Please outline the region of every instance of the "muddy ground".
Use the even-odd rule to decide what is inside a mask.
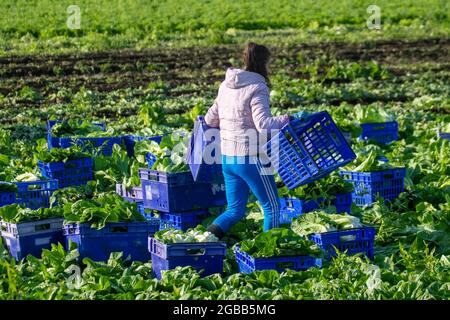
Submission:
[[[166,49],[155,49],[140,51],[113,51],[84,54],[73,54],[50,56],[40,55],[0,57],[0,93],[7,95],[12,94],[25,85],[38,89],[44,94],[56,92],[62,87],[69,88],[76,92],[81,86],[101,92],[108,92],[119,89],[147,86],[149,82],[161,79],[171,88],[185,84],[197,84],[199,88],[178,91],[177,94],[192,93],[223,79],[223,69],[239,61],[240,48],[229,46],[212,48]],[[305,64],[321,56],[331,59],[351,61],[376,61],[384,65],[393,73],[399,76],[409,73],[419,73],[428,70],[438,71],[450,69],[449,51],[450,47],[450,39],[429,39],[414,41],[385,41],[357,44],[335,42],[316,44],[301,44],[289,47],[272,47],[274,55],[272,70],[283,69],[293,77],[304,77],[308,76],[298,71],[298,66]],[[297,58],[301,55],[301,61]]]

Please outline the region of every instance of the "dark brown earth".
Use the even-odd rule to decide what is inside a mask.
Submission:
[[[124,88],[135,88],[148,85],[149,82],[161,79],[171,88],[186,84],[198,84],[199,88],[187,91],[202,91],[202,86],[207,86],[223,78],[223,70],[239,58],[240,48],[228,46],[212,48],[164,49],[150,49],[137,52],[129,50],[101,52],[85,54],[71,54],[51,56],[13,56],[0,58],[0,94],[9,95],[25,85],[38,89],[45,94],[56,92],[62,87],[78,90],[81,86],[101,92],[107,92]],[[439,71],[450,69],[449,57],[450,39],[427,39],[415,41],[384,41],[356,44],[334,42],[315,44],[300,44],[295,46],[273,48],[274,56],[274,71],[282,68],[289,74],[295,77],[308,77],[297,68],[320,56],[332,59],[351,61],[368,61],[373,60],[383,64],[394,74],[399,75],[424,71],[420,69],[409,69],[408,66],[432,64],[427,70]],[[187,93],[182,90],[175,94]],[[302,60],[297,59],[300,54]]]

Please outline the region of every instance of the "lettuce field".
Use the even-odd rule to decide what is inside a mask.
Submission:
[[[21,1],[3,0],[0,5],[0,182],[0,216],[2,236],[0,240],[0,300],[90,300],[94,299],[153,300],[201,299],[210,300],[450,300],[450,47],[449,3],[445,1],[377,1],[381,14],[381,28],[368,28],[370,1],[212,1],[141,1],[77,1],[79,17],[69,1]],[[240,53],[248,40],[269,46],[273,55],[270,71],[270,102],[273,115],[328,111],[357,156],[355,160],[321,180],[289,190],[276,175],[279,197],[318,202],[317,207],[268,232],[262,232],[263,213],[255,199],[250,197],[246,216],[225,235],[223,271],[205,276],[200,270],[188,265],[165,271],[160,279],[155,274],[145,241],[146,260],[132,259],[120,249],[99,260],[81,254],[76,245],[58,241],[37,254],[14,258],[4,235],[9,225],[63,218],[64,226],[88,224],[92,230],[103,230],[112,223],[148,223],[149,219],[162,219],[164,215],[150,208],[140,211],[138,201],[126,199],[117,190],[119,184],[129,192],[135,188],[142,194],[142,167],[173,174],[190,170],[184,159],[187,145],[197,117],[204,114],[212,104],[228,67],[241,67]],[[18,192],[14,183],[46,180],[45,164],[78,162],[83,159],[92,159],[92,173],[84,183],[62,187],[61,179],[45,205],[23,206],[18,201],[6,203],[3,195]],[[388,201],[378,194],[368,203],[355,203],[355,185],[346,181],[344,172],[377,173],[404,167],[403,189]],[[326,259],[309,235],[364,227],[369,225],[375,232],[372,254],[352,254],[339,249],[333,258]],[[255,257],[309,256],[322,259],[322,264],[301,271],[288,267],[283,271],[271,269],[242,272],[235,258],[240,251]],[[165,244],[217,242],[205,229],[222,210],[219,206],[209,208],[187,233],[170,229],[155,232],[154,239]],[[162,141],[138,140],[129,149],[122,138],[106,154],[101,148],[73,145],[69,148],[50,147],[49,133],[58,138],[105,138],[131,136],[148,137],[163,136]],[[384,142],[361,138],[364,124],[397,122],[396,137]],[[339,194],[354,192],[349,214],[338,214],[334,201]],[[67,120],[48,129],[47,120]],[[69,22],[79,22],[78,28],[69,27]],[[148,153],[155,157],[153,166],[149,162]],[[105,123],[103,129],[93,123]]]

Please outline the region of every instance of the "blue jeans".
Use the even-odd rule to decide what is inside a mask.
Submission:
[[[217,225],[225,232],[245,216],[249,193],[250,189],[258,200],[264,212],[264,232],[279,226],[280,203],[274,177],[273,175],[265,175],[261,174],[261,165],[256,157],[236,157],[222,155],[222,168],[225,184],[227,201],[228,205],[226,211],[217,218],[213,223]]]

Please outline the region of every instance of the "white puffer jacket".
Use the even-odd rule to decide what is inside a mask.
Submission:
[[[253,156],[258,154],[257,147],[257,140],[254,139],[254,132],[257,136],[266,130],[280,129],[289,122],[289,116],[287,115],[272,117],[270,110],[269,97],[269,91],[264,78],[260,74],[239,69],[229,68],[226,73],[225,80],[221,83],[216,100],[205,116],[205,120],[208,125],[212,127],[219,127],[221,138],[221,151],[223,155],[232,156]]]

